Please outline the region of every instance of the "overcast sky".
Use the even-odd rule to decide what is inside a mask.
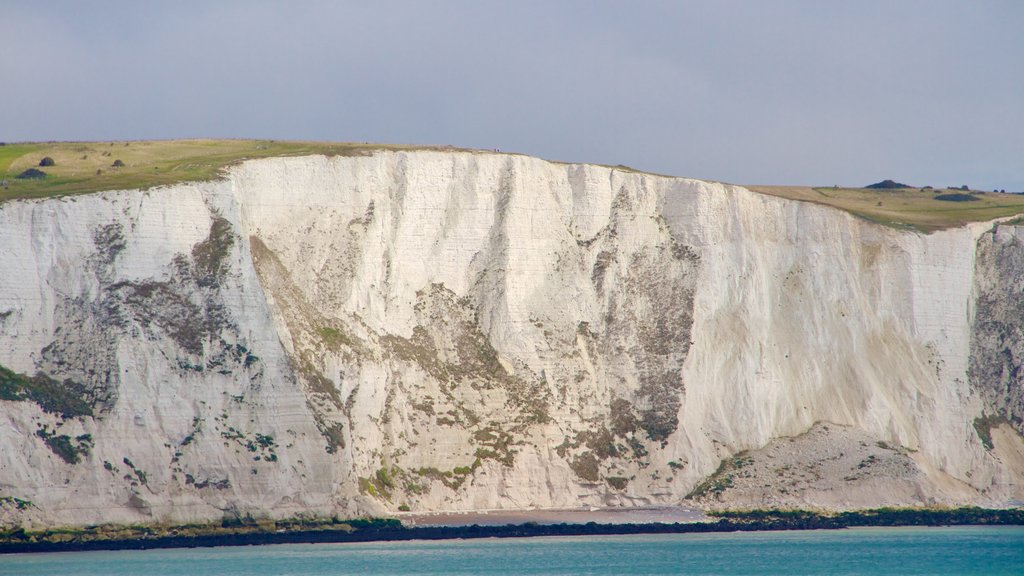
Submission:
[[[1024,1],[796,1],[618,2],[522,1],[283,1],[107,2],[0,0],[0,141],[245,137],[455,145],[521,152],[557,160],[621,164],[656,172],[741,183],[862,185],[890,177],[913,185],[956,185],[1024,191]]]

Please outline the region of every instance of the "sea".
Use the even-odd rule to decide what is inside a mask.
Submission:
[[[707,575],[1024,575],[1024,527],[916,527],[908,528],[861,528],[844,530],[531,538],[257,546],[136,551],[110,551],[0,555],[0,575],[39,575],[81,576],[90,575],[190,576],[275,575],[316,576],[357,575],[632,575],[655,574]]]

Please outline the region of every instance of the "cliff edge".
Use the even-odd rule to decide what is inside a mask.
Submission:
[[[985,221],[927,234],[881,226],[829,207],[754,193],[742,187],[588,165],[558,164],[524,156],[433,150],[251,160],[231,167],[219,181],[0,203],[0,522],[41,526],[114,522],[185,522],[243,516],[343,515],[546,507],[680,505],[860,508],[884,505],[973,504],[1004,507],[1024,500],[1024,398],[1022,394],[1024,229]]]

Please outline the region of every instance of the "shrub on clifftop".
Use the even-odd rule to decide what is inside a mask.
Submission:
[[[936,200],[954,202],[960,202],[977,201],[980,199],[973,195],[958,193],[948,193],[944,194],[940,194],[933,197]]]
[[[866,186],[865,188],[870,189],[892,189],[911,188],[907,184],[899,183],[889,179]]]
[[[35,168],[31,168],[24,171],[15,177],[18,179],[42,179],[46,177],[46,173],[43,171]]]

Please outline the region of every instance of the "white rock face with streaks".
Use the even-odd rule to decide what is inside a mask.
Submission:
[[[510,155],[421,151],[332,158],[280,158],[243,163],[218,182],[0,205],[0,365],[23,375],[43,373],[88,402],[94,415],[59,415],[47,401],[0,400],[0,494],[35,504],[19,511],[9,498],[0,508],[5,520],[59,525],[112,521],[217,519],[226,515],[348,514],[471,509],[679,504],[689,494],[705,505],[776,503],[830,507],[967,502],[997,506],[1024,497],[1024,453],[1017,408],[996,391],[1021,387],[1011,376],[986,389],[988,357],[1014,346],[981,327],[1024,320],[991,289],[1017,277],[997,263],[978,268],[975,255],[997,250],[982,241],[991,223],[923,235],[881,227],[829,208],[755,194],[744,188]],[[78,464],[66,462],[53,447],[61,434],[77,449]],[[1024,253],[1015,234],[1001,233],[998,250]],[[821,477],[807,482],[777,471],[787,464]],[[799,450],[778,447],[795,436]]]
[[[32,376],[41,370],[59,380],[70,379],[96,404],[95,417],[66,418],[45,412],[33,402],[3,402],[0,417],[0,494],[33,501],[27,519],[45,525],[170,519],[180,521],[220,517],[223,510],[331,510],[334,487],[330,464],[324,462],[320,437],[275,331],[243,238],[226,234],[221,243],[223,267],[214,287],[206,286],[192,252],[209,237],[216,217],[237,220],[237,211],[226,182],[148,192],[116,192],[47,201],[9,202],[0,207],[0,333],[0,365]],[[73,439],[90,434],[92,446],[77,464],[67,463],[50,450],[36,431]],[[258,434],[273,437],[276,446],[245,447]],[[264,461],[274,451],[278,461]]]

